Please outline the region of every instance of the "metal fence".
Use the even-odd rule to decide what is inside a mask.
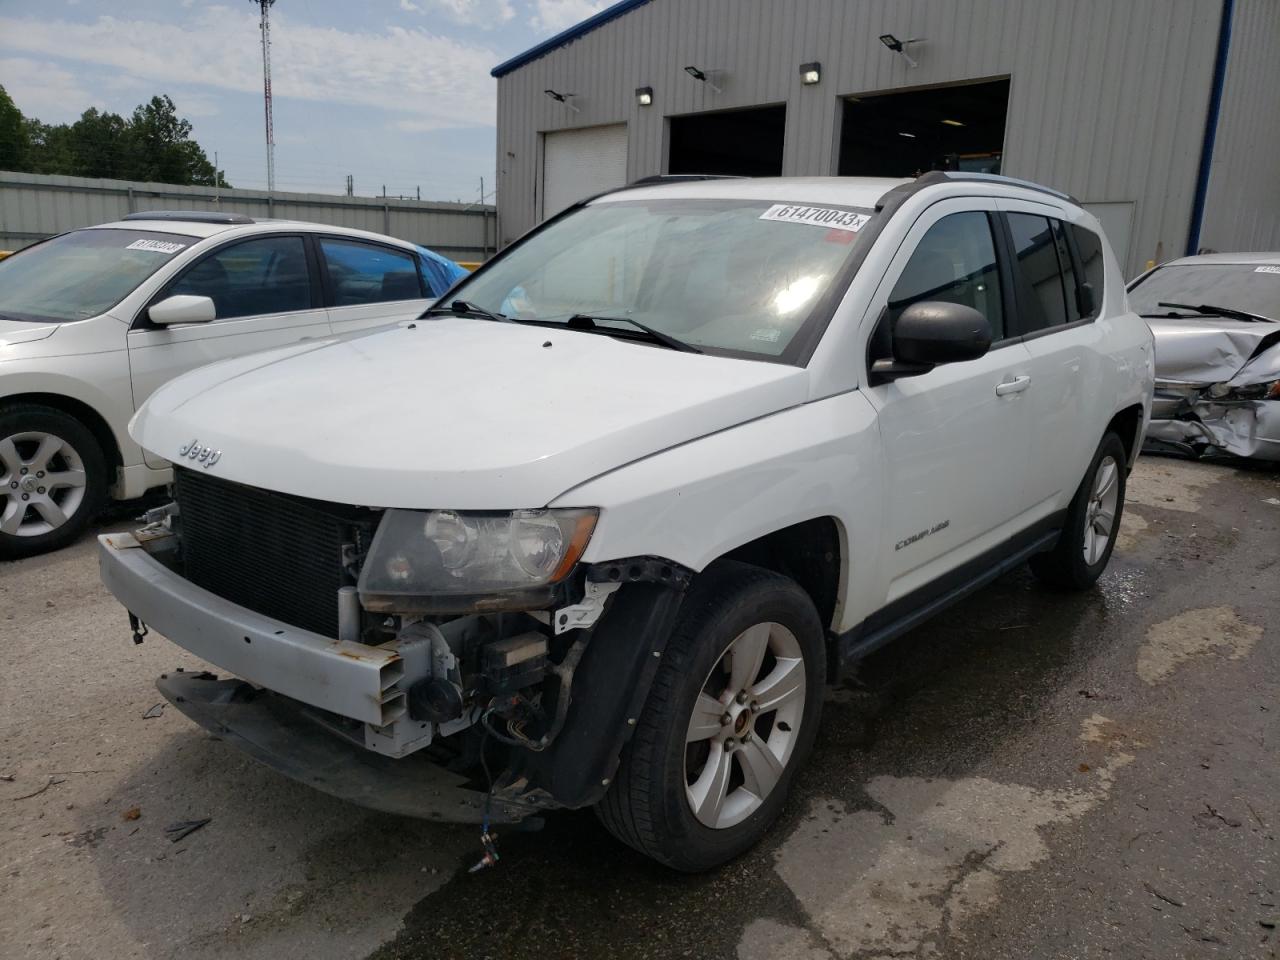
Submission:
[[[486,205],[348,196],[186,186],[64,176],[40,175],[0,171],[0,250],[16,250],[35,241],[68,230],[119,219],[126,214],[155,209],[218,210],[243,214],[256,218],[278,218],[326,223],[377,232],[417,243],[461,262],[482,261],[494,251],[496,240],[495,207]]]

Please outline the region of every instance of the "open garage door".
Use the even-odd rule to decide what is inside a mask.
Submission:
[[[745,176],[781,176],[786,115],[785,105],[669,117],[669,174],[711,174]]]
[[[838,173],[847,176],[915,177],[931,170],[958,170],[999,174],[1002,158],[1010,79],[1002,79],[849,97],[843,105]]]
[[[583,198],[625,185],[627,170],[627,124],[617,124],[587,128],[544,133],[542,199],[542,219],[550,217]]]

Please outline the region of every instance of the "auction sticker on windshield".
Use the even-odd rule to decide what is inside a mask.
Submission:
[[[187,244],[180,243],[147,239],[138,239],[127,245],[126,249],[135,250],[143,250],[167,254],[173,254],[183,249]]]
[[[789,204],[775,204],[760,215],[759,219],[803,224],[856,233],[869,221],[870,215],[840,209]]]

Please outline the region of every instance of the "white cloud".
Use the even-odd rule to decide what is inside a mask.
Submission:
[[[103,100],[83,87],[73,74],[51,62],[20,57],[0,58],[0,81],[23,114],[49,122],[64,122],[76,119],[85,110],[92,106],[103,107]]]
[[[437,11],[456,23],[488,29],[499,26],[515,17],[515,11],[510,0],[417,0],[399,0],[400,10],[424,14]]]
[[[380,32],[350,32],[298,23],[278,14],[273,18],[272,41],[273,90],[278,96],[373,107],[408,116],[428,128],[489,125],[494,114],[494,85],[487,72],[499,58],[492,50],[418,29],[392,27]],[[0,48],[109,66],[131,76],[178,85],[198,85],[244,92],[261,90],[261,59],[257,15],[235,7],[203,7],[188,24],[179,25],[104,16],[91,23],[0,16]],[[49,77],[38,72],[29,74],[27,88],[50,87]],[[45,103],[55,99],[46,89],[41,95]],[[76,103],[87,101],[82,93]]]
[[[535,0],[534,13],[529,22],[533,28],[551,33],[559,32],[592,16],[610,5],[611,0]]]

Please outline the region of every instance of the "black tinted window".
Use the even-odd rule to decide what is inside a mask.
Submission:
[[[304,243],[300,237],[265,237],[246,241],[223,248],[200,261],[179,278],[168,291],[168,295],[185,294],[207,296],[214,300],[217,320],[307,309],[311,307],[311,286]]]
[[[891,325],[905,308],[918,301],[941,301],[962,304],[976,309],[986,317],[991,326],[993,342],[1005,337],[1004,312],[999,283],[994,244],[987,214],[974,211],[948,215],[932,226],[920,241],[890,294],[888,305]]]
[[[327,267],[332,288],[335,306],[341,306],[414,299],[424,297],[415,259],[409,253],[371,244],[326,238],[321,240],[321,246]]]
[[[1094,308],[1088,316],[1097,316],[1104,292],[1104,265],[1101,241],[1097,234],[1085,228],[1071,224],[1070,229],[1073,234],[1083,276],[1083,281],[1091,287]]]
[[[1017,267],[1025,285],[1023,289],[1028,294],[1021,310],[1021,333],[1030,333],[1049,327],[1061,325],[1075,319],[1074,312],[1069,313],[1063,282],[1063,269],[1049,220],[1045,217],[1011,212],[1007,218],[1012,236]]]

